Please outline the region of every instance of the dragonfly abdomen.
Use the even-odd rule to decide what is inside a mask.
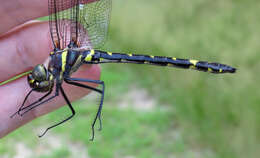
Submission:
[[[233,73],[237,70],[236,69],[230,66],[222,64],[216,63],[211,63],[204,61],[193,60],[187,59],[181,59],[173,57],[155,56],[142,55],[132,54],[127,54],[117,53],[107,52],[96,50],[91,50],[91,51],[87,56],[86,55],[85,62],[104,63],[129,63],[144,64],[148,64],[160,66],[165,66],[181,68],[188,69],[194,69],[200,71],[204,71],[214,73]]]

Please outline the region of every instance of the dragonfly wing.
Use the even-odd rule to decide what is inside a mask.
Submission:
[[[111,8],[112,4],[111,0],[99,0],[95,2],[87,4],[81,4],[79,8],[79,13],[80,17],[79,19],[79,23],[84,27],[83,32],[79,32],[79,42],[81,46],[88,46],[88,43],[85,42],[88,41],[84,38],[88,37],[91,45],[95,48],[98,48],[102,46],[105,42],[107,36],[109,23],[110,19]]]
[[[63,49],[67,47],[72,42],[74,43],[73,47],[91,47],[97,48],[103,45],[105,41],[107,34],[110,17],[111,8],[112,4],[111,0],[49,0],[49,22],[51,35],[54,47],[59,49]]]

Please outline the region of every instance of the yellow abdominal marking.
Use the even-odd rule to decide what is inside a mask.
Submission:
[[[128,56],[132,57],[133,55],[132,54],[128,54]]]
[[[154,58],[154,56],[149,56],[152,58]]]
[[[90,52],[90,55],[89,53],[85,59],[86,62],[87,60],[87,62],[92,60],[92,56],[95,54],[95,50],[92,49]]]
[[[64,51],[62,54],[62,58],[61,56],[62,60],[62,72],[66,71],[65,70],[66,60],[68,52],[69,51]]]
[[[112,56],[112,53],[111,52],[107,52],[108,55]]]
[[[174,57],[171,59],[176,60],[178,60]]]
[[[224,71],[221,69],[218,71],[221,73]]]
[[[151,62],[145,61],[144,60],[144,64],[149,64]]]
[[[189,62],[193,64],[195,67],[198,62],[197,60],[189,60]]]
[[[55,52],[50,52],[50,55],[53,55],[54,53]]]
[[[208,68],[208,71],[210,72],[214,71],[210,68]]]

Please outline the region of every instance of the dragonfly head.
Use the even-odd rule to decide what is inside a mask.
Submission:
[[[49,91],[53,88],[54,82],[53,76],[47,69],[43,64],[39,64],[35,66],[33,70],[28,76],[28,82],[31,88],[34,89],[39,92],[45,92]]]

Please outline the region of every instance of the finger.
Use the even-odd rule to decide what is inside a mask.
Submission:
[[[1,1],[0,10],[0,17],[1,21],[0,30],[0,35],[4,33],[14,27],[24,23],[29,20],[48,15],[48,0],[3,0]]]
[[[0,109],[0,124],[0,138],[6,135],[12,131],[39,116],[43,115],[60,107],[65,104],[64,97],[60,96],[53,100],[40,106],[29,112],[21,117],[20,116],[16,116],[11,119],[10,116],[17,111],[23,102],[26,94],[30,89],[27,83],[25,78],[16,81],[9,84],[10,85],[5,85],[1,88],[0,93],[1,102]],[[74,74],[79,78],[86,78],[91,79],[98,80],[100,76],[100,68],[96,65],[90,66],[84,66]],[[79,88],[71,85],[63,84],[65,91],[70,101],[80,98],[90,92],[90,91],[83,88]],[[39,98],[45,94],[35,93],[31,96],[30,96],[27,103],[31,103],[35,101]],[[90,83],[89,86],[97,86],[97,85]]]
[[[30,20],[49,15],[48,14],[48,0],[3,0],[1,1],[0,10],[0,17],[1,21],[0,30],[0,35],[6,32],[14,27],[24,23]],[[70,7],[71,7],[71,1],[67,0],[66,1],[62,0],[56,0],[56,4],[63,5],[61,8],[60,6],[58,11],[60,11],[66,9]],[[80,3],[89,3],[97,1],[98,0],[80,0]],[[52,4],[53,4],[54,0],[51,0]]]
[[[22,72],[24,72],[30,69],[37,64],[44,62],[49,55],[52,49],[51,39],[50,39],[48,22],[43,22],[36,21],[25,24],[19,28],[1,37],[0,38],[0,81],[3,81],[9,79]]]

